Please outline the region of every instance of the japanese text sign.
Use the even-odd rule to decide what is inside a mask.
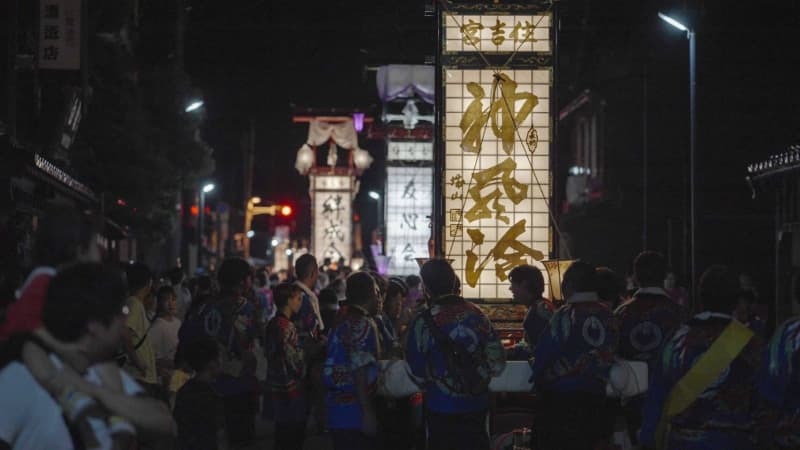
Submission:
[[[81,0],[41,0],[40,5],[39,62],[39,67],[43,69],[79,70],[81,62]]]

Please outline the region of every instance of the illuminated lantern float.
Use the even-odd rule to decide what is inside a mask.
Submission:
[[[390,65],[378,68],[376,84],[383,106],[382,118],[384,123],[387,154],[386,207],[386,253],[388,257],[388,274],[393,275],[409,275],[419,273],[419,267],[415,258],[429,258],[428,243],[431,237],[430,220],[433,210],[433,114],[435,71],[434,66]]]
[[[368,152],[358,147],[357,133],[352,118],[332,117],[319,117],[309,120],[309,132],[307,141],[298,151],[295,167],[300,174],[309,176],[309,191],[311,199],[311,225],[313,234],[311,242],[311,251],[321,263],[328,257],[333,263],[341,260],[349,265],[352,255],[353,237],[352,203],[358,191],[357,177],[370,166],[373,160]]]
[[[443,149],[437,161],[443,179],[436,186],[443,203],[435,224],[441,233],[437,243],[437,254],[453,260],[452,264],[462,282],[462,295],[486,304],[508,302],[508,272],[519,264],[533,264],[544,270],[541,261],[548,260],[553,246],[548,209],[551,196],[551,92],[553,77],[552,13],[548,3],[504,4],[444,2],[438,16],[442,30],[440,59],[441,91],[439,108],[442,124],[437,129]]]

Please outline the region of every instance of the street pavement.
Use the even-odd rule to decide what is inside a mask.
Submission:
[[[229,447],[227,450],[274,450],[274,422],[262,419],[261,417],[257,417],[255,427],[255,431],[256,437],[254,441],[246,445],[233,447]],[[333,446],[329,435],[316,435],[310,436],[313,432],[313,427],[309,426],[307,436],[305,441],[304,450],[332,450]]]

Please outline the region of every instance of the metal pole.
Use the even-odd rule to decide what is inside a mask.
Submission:
[[[244,243],[244,255],[245,259],[249,259],[250,255],[250,238],[248,235],[248,233],[251,228],[253,211],[252,200],[248,198],[245,211]]]
[[[643,184],[642,193],[643,197],[642,226],[642,250],[648,250],[648,155],[648,112],[647,103],[648,99],[647,80],[647,64],[643,65],[642,86],[642,141],[643,163],[642,170]]]
[[[697,282],[696,278],[697,274],[696,269],[696,203],[695,199],[696,193],[695,159],[696,145],[696,46],[695,32],[692,29],[686,33],[689,40],[689,66],[690,110],[690,252],[691,300],[692,304],[696,304]]]
[[[445,12],[437,0],[434,4],[434,14],[436,38],[435,71],[435,95],[434,112],[435,116],[434,131],[434,153],[433,214],[431,219],[434,250],[430,257],[435,258],[445,256],[443,239],[446,223],[444,208],[444,167],[445,143],[443,134],[444,128],[443,122],[444,116],[444,88],[443,71],[441,57],[443,49],[443,22]]]
[[[205,197],[205,193],[201,186],[200,193],[200,201],[198,231],[198,246],[197,263],[198,267],[203,267],[202,261],[203,251],[203,243],[204,221]]]
[[[6,109],[7,107],[6,132],[12,143],[16,141],[17,133],[17,87],[16,56],[18,52],[18,19],[19,9],[18,0],[12,0],[7,3],[8,11],[8,16],[5,23],[8,25],[7,40],[7,58],[6,63],[7,79],[5,88],[7,100]]]
[[[380,241],[382,248],[383,246],[384,237],[382,233],[383,225],[383,210],[382,205],[383,199],[380,195],[377,200],[377,232],[378,230],[377,236]]]

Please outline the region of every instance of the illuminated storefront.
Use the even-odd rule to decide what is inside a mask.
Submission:
[[[552,14],[544,5],[539,11],[536,4],[521,5],[457,4],[447,2],[440,15],[443,28],[441,63],[442,103],[443,118],[441,141],[444,145],[442,191],[443,198],[441,251],[450,260],[462,282],[462,294],[466,297],[488,301],[508,299],[508,272],[517,265],[527,263],[542,267],[539,261],[548,259],[552,246],[548,207],[551,196],[551,89],[553,84],[551,27]]]

